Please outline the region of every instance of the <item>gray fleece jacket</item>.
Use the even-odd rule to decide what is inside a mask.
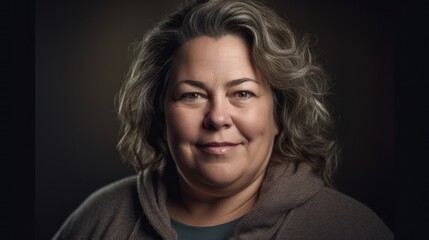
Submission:
[[[338,239],[357,240],[372,239],[377,240],[394,239],[393,234],[377,215],[364,205],[351,198],[332,189],[325,187],[321,179],[312,173],[311,168],[307,165],[302,163],[298,165],[290,164],[271,164],[268,169],[261,190],[260,196],[253,210],[246,215],[235,227],[228,239],[326,239],[333,240]],[[147,173],[129,177],[107,186],[95,192],[77,209],[70,216],[52,239],[165,239],[172,240],[177,239],[177,235],[171,227],[169,215],[166,208],[167,180],[161,174]]]

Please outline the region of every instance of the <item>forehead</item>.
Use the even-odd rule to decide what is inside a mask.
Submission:
[[[173,78],[177,80],[184,79],[203,80],[209,78],[219,79],[217,78],[227,79],[250,78],[260,80],[259,72],[253,63],[248,45],[243,38],[233,35],[227,35],[218,38],[214,38],[206,36],[201,36],[193,39],[185,43],[179,50],[173,62]]]
[[[249,49],[248,45],[244,39],[238,36],[234,35],[225,35],[217,38],[206,36],[200,36],[192,39],[184,43],[182,47],[179,50],[178,58],[197,58],[202,57],[206,55],[214,56],[237,57],[241,57],[250,58]]]

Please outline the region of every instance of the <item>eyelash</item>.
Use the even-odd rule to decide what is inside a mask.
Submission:
[[[238,92],[234,92],[233,96],[236,96],[241,99],[248,99],[255,96],[255,94],[249,91],[236,91]],[[240,94],[244,94],[247,96],[240,96]]]
[[[181,94],[179,97],[180,100],[185,100],[192,101],[202,97],[202,94],[197,92],[189,92],[187,93]]]
[[[200,98],[203,98],[206,97],[202,94],[197,92],[186,92],[188,93],[181,94],[178,99],[180,100],[193,101],[194,101]],[[255,96],[255,95],[253,92],[249,91],[237,91],[230,95],[233,97],[236,97],[241,100],[246,100],[251,98]],[[246,96],[243,96],[244,95]]]

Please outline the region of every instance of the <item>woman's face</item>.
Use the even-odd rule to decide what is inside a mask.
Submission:
[[[170,151],[176,164],[182,185],[189,189],[193,189],[202,192],[211,192],[215,191],[221,194],[228,194],[238,191],[263,178],[272,150],[275,136],[278,132],[273,115],[273,99],[271,90],[269,86],[252,63],[250,56],[249,47],[241,37],[227,35],[217,39],[205,36],[197,37],[183,45],[174,61],[172,75],[169,81],[164,102],[167,140]]]

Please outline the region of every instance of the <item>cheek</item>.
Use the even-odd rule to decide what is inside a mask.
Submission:
[[[166,125],[167,137],[168,141],[173,140],[175,141],[175,143],[188,140],[192,141],[201,124],[201,120],[199,118],[198,114],[195,114],[195,112],[190,112],[183,109],[171,106],[171,107],[166,109],[166,113],[165,115],[166,121]]]
[[[277,132],[277,129],[273,114],[272,107],[270,104],[266,104],[259,106],[244,112],[238,113],[236,117],[237,121],[236,122],[237,126],[247,138],[251,139],[263,137],[270,138],[275,136]]]

